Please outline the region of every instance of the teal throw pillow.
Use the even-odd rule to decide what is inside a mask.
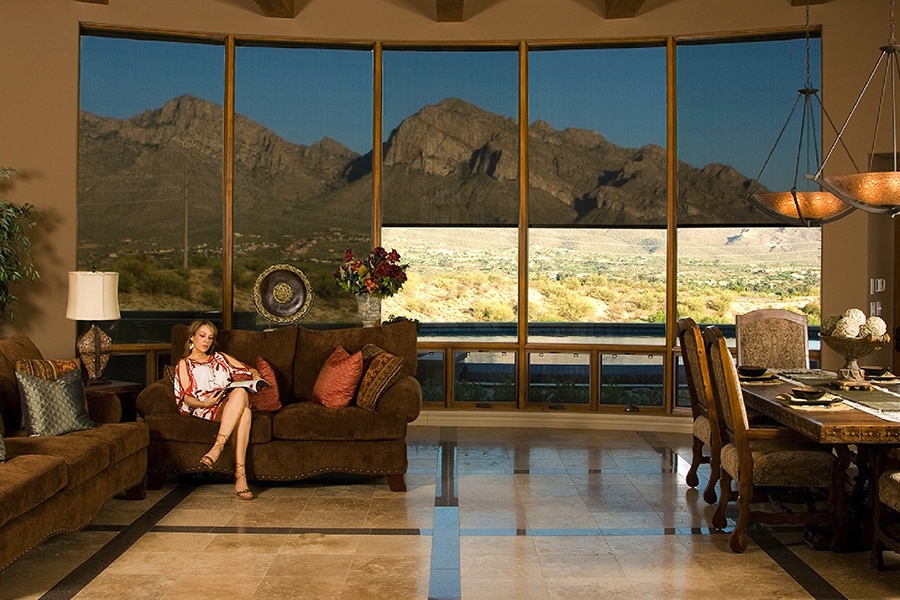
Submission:
[[[15,372],[19,386],[26,431],[29,436],[50,436],[97,427],[85,410],[85,393],[80,371],[71,371],[61,375],[56,379],[49,380],[19,372]]]

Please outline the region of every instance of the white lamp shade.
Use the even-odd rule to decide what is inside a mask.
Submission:
[[[69,285],[66,318],[81,321],[107,321],[120,319],[120,314],[118,300],[118,286],[119,274],[115,272],[76,271],[68,273]]]

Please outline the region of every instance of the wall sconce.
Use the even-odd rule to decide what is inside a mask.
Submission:
[[[81,337],[77,343],[80,358],[88,374],[88,384],[102,383],[100,377],[108,362],[112,352],[112,342],[110,337],[97,326],[96,322],[109,321],[121,319],[118,301],[118,286],[119,274],[115,272],[77,271],[68,273],[69,285],[66,318],[77,321],[91,321],[91,327]]]

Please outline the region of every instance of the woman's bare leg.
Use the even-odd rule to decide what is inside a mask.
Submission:
[[[209,458],[203,463],[210,466],[217,461],[226,442],[230,438],[245,410],[249,413],[249,397],[247,391],[239,388],[231,391],[226,398],[219,416],[220,426],[216,438],[216,442],[204,458]],[[249,440],[249,424],[246,438]],[[243,448],[246,449],[246,441]]]
[[[242,499],[249,500],[253,498],[253,494],[249,489],[246,474],[246,454],[249,441],[252,418],[249,406],[243,409],[238,420],[234,434],[235,456],[235,492],[238,497]]]

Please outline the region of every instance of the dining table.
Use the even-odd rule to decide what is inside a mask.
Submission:
[[[900,447],[900,379],[889,373],[860,385],[860,389],[840,389],[836,373],[819,369],[797,369],[793,370],[772,370],[759,377],[740,378],[745,406],[799,433],[815,442],[834,447],[842,468],[847,469],[852,461],[858,470],[850,497],[850,505],[857,516],[869,514],[877,495],[877,481],[886,452],[893,447]],[[853,549],[847,542],[847,531],[835,531],[832,547],[836,551],[849,551]],[[814,400],[798,398],[794,388],[818,388],[825,391],[822,398]]]

